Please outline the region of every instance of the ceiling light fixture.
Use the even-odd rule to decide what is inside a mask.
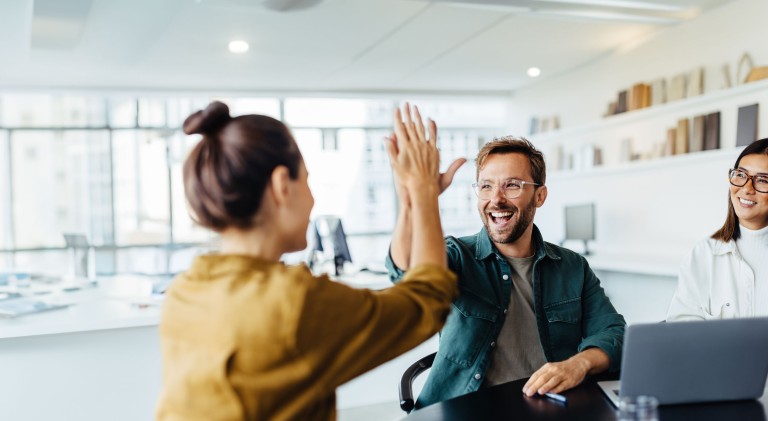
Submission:
[[[613,8],[623,8],[653,11],[679,12],[685,10],[685,7],[674,5],[663,4],[656,2],[640,1],[618,0],[539,0],[539,1],[585,5],[597,6]]]
[[[247,42],[240,40],[234,40],[229,43],[229,51],[236,54],[239,54],[247,52],[249,48],[249,44]]]
[[[661,17],[641,15],[626,13],[594,11],[568,10],[564,9],[544,9],[537,11],[536,15],[578,20],[598,20],[618,22],[620,21],[627,22],[662,25],[672,25],[680,22],[681,18],[671,17]]]
[[[493,11],[504,13],[523,13],[532,12],[530,7],[501,4],[487,4],[480,2],[475,3],[463,1],[440,1],[440,2],[449,6],[470,9]]]
[[[527,71],[527,75],[530,77],[534,78],[537,77],[541,74],[541,70],[537,67],[530,67]]]

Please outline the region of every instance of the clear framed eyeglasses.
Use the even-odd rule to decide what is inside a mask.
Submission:
[[[495,188],[500,188],[505,198],[510,199],[514,199],[520,196],[523,190],[526,185],[537,186],[541,186],[540,183],[526,181],[515,179],[509,179],[499,186],[485,181],[472,184],[473,189],[478,197],[483,200],[489,200],[493,197]]]

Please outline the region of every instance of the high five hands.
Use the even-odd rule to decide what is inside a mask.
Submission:
[[[432,179],[436,181],[439,194],[446,190],[450,185],[458,169],[466,162],[466,158],[459,158],[452,162],[444,173],[439,173],[439,152],[436,145],[437,137],[437,128],[434,120],[428,119],[426,129],[423,120],[417,107],[413,106],[413,118],[410,104],[406,102],[403,111],[396,109],[394,125],[395,133],[388,138],[386,143],[387,149],[395,176],[398,195],[406,205],[410,203],[409,192],[421,187],[425,181]]]

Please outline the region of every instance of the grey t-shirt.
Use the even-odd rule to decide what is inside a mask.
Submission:
[[[483,387],[491,386],[528,377],[547,362],[540,342],[534,310],[533,297],[532,272],[535,256],[523,258],[506,257],[512,268],[512,287],[510,301],[504,324],[498,337],[493,351],[491,363],[487,371]]]

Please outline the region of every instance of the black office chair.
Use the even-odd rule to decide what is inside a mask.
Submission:
[[[408,413],[414,409],[415,401],[412,388],[414,380],[422,373],[431,367],[436,356],[436,352],[422,358],[406,369],[401,378],[399,388],[400,408],[407,413]]]

